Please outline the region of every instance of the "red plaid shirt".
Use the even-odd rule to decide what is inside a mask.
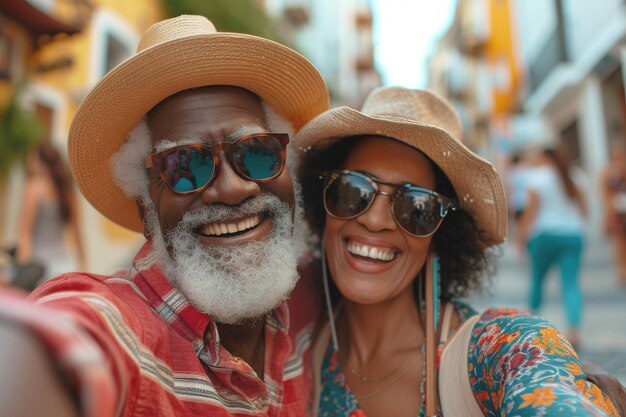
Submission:
[[[83,415],[109,417],[116,408],[114,415],[131,416],[307,416],[312,382],[310,348],[313,323],[319,308],[319,295],[310,281],[301,279],[290,301],[284,303],[265,318],[265,357],[264,376],[261,380],[246,362],[232,355],[221,345],[216,323],[193,307],[180,291],[172,286],[158,267],[151,244],[147,243],[136,256],[130,273],[102,276],[90,274],[65,274],[42,285],[30,296],[39,306],[35,307],[13,300],[10,308],[0,308],[0,316],[16,319],[33,329],[71,376],[80,395]],[[105,361],[87,361],[90,367],[78,360],[85,352],[91,352]]]

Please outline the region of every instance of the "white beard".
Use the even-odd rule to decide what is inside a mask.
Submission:
[[[272,194],[265,193],[238,206],[214,204],[185,214],[177,226],[168,233],[167,241],[172,249],[172,256],[168,254],[166,241],[161,232],[157,214],[151,201],[145,201],[147,227],[152,236],[153,245],[164,271],[174,286],[178,288],[199,311],[209,314],[219,323],[237,324],[249,319],[261,318],[287,298],[299,278],[297,271],[298,247],[294,233],[294,219],[289,205]],[[274,224],[273,232],[268,238],[236,246],[205,246],[200,243],[194,231],[200,225],[223,221],[229,218],[243,217],[262,212],[268,212]]]

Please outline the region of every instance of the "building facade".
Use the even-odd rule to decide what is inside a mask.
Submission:
[[[19,101],[26,108],[36,113],[43,128],[43,139],[65,152],[69,127],[77,107],[88,92],[110,69],[134,53],[141,35],[150,25],[164,17],[158,0],[125,1],[121,0],[0,0],[0,111],[20,84]],[[121,228],[103,217],[81,198],[80,207],[82,230],[87,252],[87,267],[94,272],[107,272],[126,263],[141,239],[139,235]],[[21,206],[24,169],[17,163],[8,176],[0,181],[0,244],[9,245],[15,242]]]
[[[520,51],[527,75],[522,103],[523,114],[543,119],[550,133],[546,140],[562,143],[568,148],[575,161],[585,172],[591,186],[586,190],[591,213],[590,231],[599,234],[601,209],[598,183],[600,172],[607,163],[610,142],[614,140],[626,141],[626,106],[624,81],[626,73],[626,3],[622,0],[597,0],[591,1],[569,0],[516,0],[515,5],[515,26],[518,32]]]
[[[509,114],[517,109],[520,84],[520,64],[511,24],[510,4],[508,0],[458,0],[452,25],[445,35],[439,41],[429,61],[429,87],[445,97],[454,105],[461,118],[464,130],[464,143],[476,152],[492,160],[496,160],[498,156],[494,149],[493,138],[493,126],[504,124]]]
[[[600,170],[607,164],[609,144],[612,140],[625,140],[626,108],[624,80],[626,75],[626,1],[619,0],[458,0],[455,23],[441,41],[430,63],[430,81],[433,88],[455,101],[463,118],[468,145],[496,162],[505,160],[513,151],[535,145],[560,143],[567,147],[574,160],[586,174],[590,185],[588,200],[590,204],[590,232],[599,234],[601,209],[598,183]]]
[[[334,105],[348,105],[359,109],[368,92],[381,84],[381,77],[374,64],[372,27],[373,21],[369,0],[265,0],[266,11],[279,23],[283,38],[293,40],[293,46],[309,59],[322,74],[328,85]]]

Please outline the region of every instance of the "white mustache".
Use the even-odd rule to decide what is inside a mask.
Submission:
[[[189,212],[185,213],[183,217],[175,229],[191,231],[199,226],[211,223],[225,223],[233,219],[246,217],[265,212],[269,212],[274,217],[280,212],[284,210],[290,210],[289,205],[273,194],[267,193],[263,193],[256,197],[246,200],[242,204],[235,206],[231,206],[223,204],[211,204]]]

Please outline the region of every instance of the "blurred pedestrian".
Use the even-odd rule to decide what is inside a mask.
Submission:
[[[529,254],[531,269],[531,278],[529,300],[530,308],[534,313],[541,309],[544,279],[551,268],[558,265],[561,271],[562,289],[567,321],[569,328],[567,336],[571,343],[576,346],[580,343],[579,327],[581,322],[583,297],[579,284],[579,274],[584,243],[584,229],[587,210],[581,188],[574,179],[573,170],[563,148],[551,147],[529,153],[530,163],[532,167],[527,176],[528,198],[526,208],[520,220],[517,240],[520,251],[526,248]]]
[[[604,209],[603,228],[605,233],[612,239],[613,245],[615,266],[618,283],[626,287],[626,145],[623,139],[612,141],[610,148],[610,157],[608,165],[601,174],[600,187],[602,193]]]
[[[16,258],[19,265],[32,261],[42,264],[44,268],[43,280],[84,267],[84,251],[77,214],[77,198],[73,189],[69,171],[59,152],[51,144],[43,143],[30,153],[27,160],[27,174],[21,218],[18,233],[18,242]],[[74,244],[69,246],[66,242],[66,232],[70,232]]]

